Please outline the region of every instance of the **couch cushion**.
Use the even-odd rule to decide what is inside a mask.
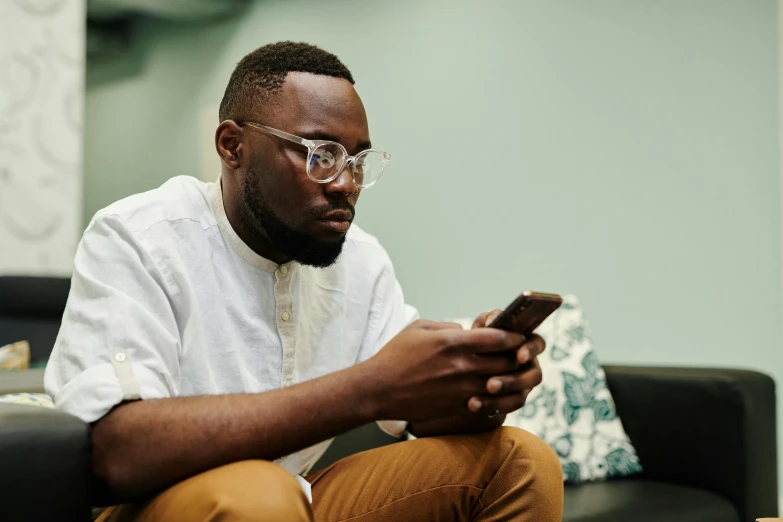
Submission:
[[[613,481],[566,486],[563,522],[677,522],[740,522],[737,512],[729,501],[709,491],[682,486],[635,479],[624,479]]]

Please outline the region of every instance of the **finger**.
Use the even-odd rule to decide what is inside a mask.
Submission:
[[[494,309],[489,311],[481,313],[476,319],[473,323],[472,328],[476,328],[487,327],[503,312],[499,309]]]
[[[457,329],[461,330],[463,329],[461,325],[457,323],[449,322],[441,322],[421,319],[414,322],[411,326],[415,326],[422,329],[435,331],[440,330],[450,330]]]
[[[458,323],[454,322],[440,322],[436,325],[435,329],[445,330],[454,329],[462,330],[464,329],[462,325]]]
[[[491,376],[513,374],[520,369],[517,362],[515,353],[511,350],[501,352],[483,355],[477,354],[473,354],[475,368],[475,372],[479,375],[490,377]]]
[[[489,353],[507,350],[517,350],[522,344],[524,340],[524,336],[515,332],[511,332],[490,328],[478,328],[476,329],[459,331],[455,330],[447,332],[447,336],[443,340],[454,347],[461,346],[469,349],[475,353]]]
[[[545,350],[546,344],[543,338],[536,334],[531,334],[525,341],[517,352],[517,359],[520,364],[525,364],[531,359],[536,357],[542,353]]]
[[[481,312],[483,313],[479,314],[472,324],[471,329],[479,328],[483,327],[487,324],[486,322],[486,318],[490,312]]]
[[[527,398],[528,392],[524,393],[500,396],[476,396],[472,397],[468,400],[467,407],[471,412],[491,415],[497,412],[505,414],[515,411],[523,407]]]
[[[499,309],[495,309],[491,311],[486,315],[484,326],[489,327],[495,320],[503,311]]]
[[[521,393],[530,390],[541,383],[542,379],[542,374],[538,360],[533,358],[529,368],[511,375],[500,375],[494,376],[487,381],[486,388],[489,393],[494,394],[506,394]]]
[[[419,319],[407,325],[407,328],[412,329],[418,329],[433,330],[437,328],[438,322],[430,320],[424,319]]]

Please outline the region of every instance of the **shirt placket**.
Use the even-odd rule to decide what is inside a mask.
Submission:
[[[275,272],[275,285],[274,289],[276,304],[276,322],[282,346],[282,365],[281,386],[285,387],[294,384],[295,356],[295,348],[296,340],[293,311],[293,302],[291,290],[292,286],[293,264],[283,264]]]

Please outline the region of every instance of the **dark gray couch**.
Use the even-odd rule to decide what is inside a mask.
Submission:
[[[777,517],[776,435],[774,382],[767,376],[756,372],[724,369],[653,368],[605,366],[607,377],[620,416],[644,467],[643,475],[605,482],[566,487],[564,520],[586,522],[750,522],[759,517]],[[0,522],[89,521],[92,490],[89,427],[74,417],[37,407],[0,404]],[[13,300],[0,276],[0,346],[4,343],[3,329],[13,323],[15,341],[28,327],[36,328],[40,346],[32,348],[38,354],[48,353],[54,340],[41,337],[41,322],[52,321],[46,331],[56,332],[60,317],[49,309],[38,317],[27,304],[21,322],[14,322]],[[336,440],[316,467],[322,467],[351,453],[395,442],[372,425],[349,432]],[[0,375],[0,394],[4,387],[34,391],[40,388],[40,372],[12,377]],[[60,284],[39,285],[36,295],[26,303],[47,299],[44,288],[64,290]],[[36,282],[18,280],[10,287],[30,289]],[[50,298],[64,305],[65,298],[60,295]]]

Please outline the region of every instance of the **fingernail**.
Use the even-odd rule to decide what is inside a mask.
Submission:
[[[488,384],[488,390],[492,393],[498,393],[502,388],[502,381],[499,379],[490,379],[489,383]]]
[[[476,412],[480,411],[482,406],[482,402],[478,399],[474,397],[470,399],[468,406],[471,411]]]
[[[518,353],[518,355],[520,363],[526,363],[530,358],[530,354],[529,349],[525,348],[521,348]]]

